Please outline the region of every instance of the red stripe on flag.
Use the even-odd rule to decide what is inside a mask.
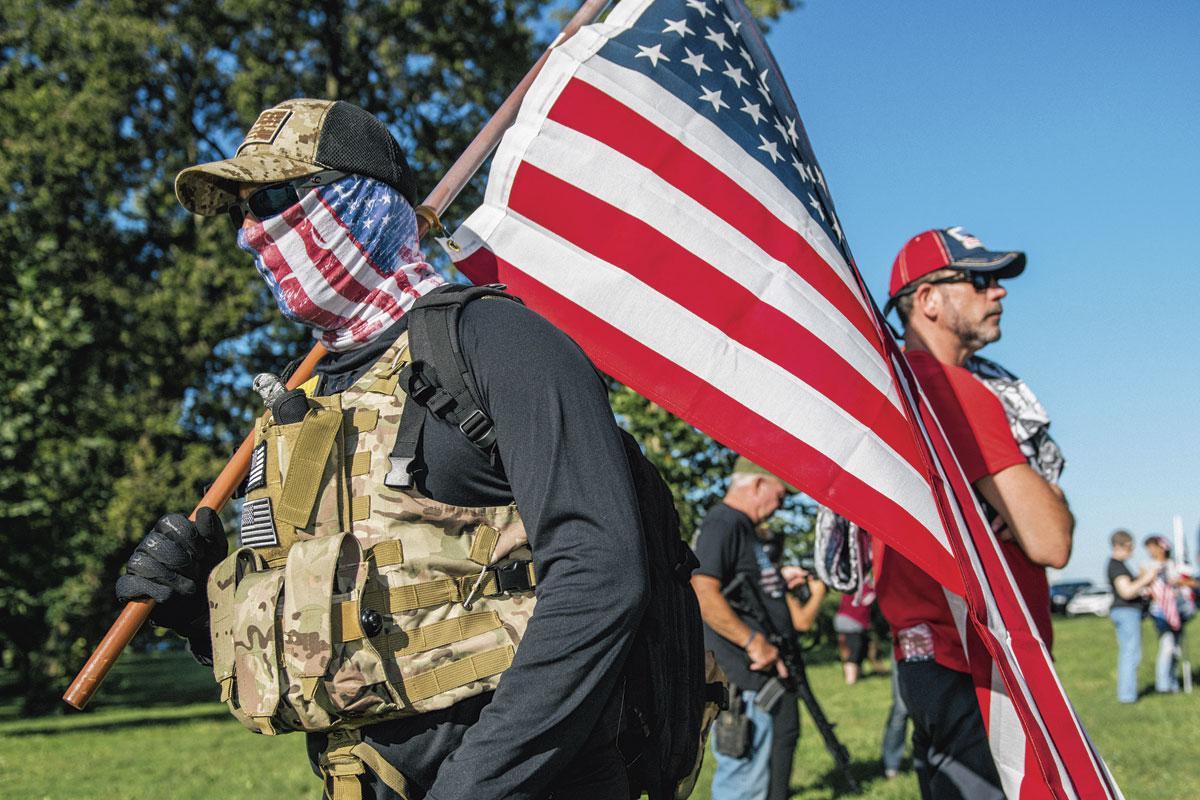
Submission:
[[[494,276],[549,320],[582,343],[599,368],[647,396],[681,418],[692,421],[719,441],[738,441],[744,454],[801,486],[821,502],[841,514],[852,508],[865,526],[888,531],[891,545],[952,591],[962,591],[957,567],[934,537],[907,510],[846,471],[841,466],[765,418],[754,413],[698,377],[529,276],[483,247],[469,256],[454,263],[466,274]]]
[[[882,356],[883,351],[870,318],[852,290],[798,232],[778,219],[756,198],[706,160],[685,147],[681,142],[599,89],[577,78],[571,78],[547,114],[548,118],[609,146],[645,167],[704,206],[758,245],[773,258],[787,265],[830,301]]]
[[[958,470],[946,471],[955,500],[963,510],[970,544],[980,563],[982,575],[975,572],[966,550],[966,544],[950,532],[956,560],[962,567],[968,602],[981,613],[971,615],[971,620],[1001,675],[1017,712],[1024,720],[1026,733],[1051,786],[1061,786],[1061,780],[1050,753],[1052,747],[1058,752],[1076,790],[1084,796],[1107,796],[1105,787],[1107,782],[1089,745],[1078,733],[1076,717],[1054,673],[1050,660],[1036,638],[1034,625],[1018,602],[1015,585],[1007,580],[997,585],[988,584],[986,576],[1004,576],[1005,565],[991,532],[976,512],[973,491]],[[1009,640],[1020,676],[986,624],[983,594],[989,590]],[[923,402],[920,411],[938,460],[944,464],[955,464],[950,447],[934,424],[931,412]],[[1039,698],[1036,713],[1019,690],[1021,679],[1028,685],[1031,696]],[[1035,719],[1035,713],[1045,725],[1048,736],[1044,739]]]
[[[513,180],[508,202],[509,208],[594,256],[621,269],[812,387],[871,431],[920,474],[923,468],[910,425],[897,408],[832,347],[784,313],[762,301],[751,291],[638,218],[628,214],[529,163],[522,163]]]
[[[248,243],[261,253],[264,264],[271,273],[280,293],[289,299],[294,307],[301,311],[310,322],[318,327],[327,330],[344,327],[348,322],[346,318],[328,311],[316,304],[308,295],[301,282],[293,272],[273,238],[259,225],[247,233]]]
[[[298,235],[304,246],[310,261],[333,291],[346,300],[361,304],[368,304],[388,313],[394,319],[398,319],[405,313],[393,296],[377,287],[368,287],[355,278],[331,249],[329,244],[315,226],[303,204],[296,204],[283,212],[280,216]],[[348,229],[325,200],[318,196],[318,200],[326,209],[334,223],[343,229],[355,246],[366,255]]]

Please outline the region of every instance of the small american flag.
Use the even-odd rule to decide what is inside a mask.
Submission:
[[[574,337],[604,371],[779,475],[896,548],[953,592],[992,749],[1009,797],[1120,797],[1119,791],[1076,717],[966,480],[861,279],[794,102],[752,18],[738,0],[625,0],[602,23],[587,27],[556,49],[536,80],[495,156],[484,203],[445,244],[459,267],[475,283],[500,281]]]
[[[240,545],[244,547],[273,547],[279,544],[272,513],[272,505],[270,497],[265,497],[254,500],[247,501],[243,504],[239,537]]]
[[[266,442],[262,442],[254,448],[252,455],[251,464],[246,481],[246,490],[251,491],[260,488],[266,484],[266,454],[267,446]]]

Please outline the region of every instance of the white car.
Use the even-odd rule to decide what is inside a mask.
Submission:
[[[1108,588],[1092,588],[1082,589],[1073,596],[1066,606],[1066,613],[1068,617],[1072,617],[1087,614],[1103,617],[1108,615],[1113,603],[1113,594]]]

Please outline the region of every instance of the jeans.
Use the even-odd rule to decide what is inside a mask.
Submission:
[[[768,800],[787,800],[791,797],[790,782],[792,767],[800,732],[800,725],[798,699],[794,693],[786,692],[773,713],[773,723]]]
[[[1136,607],[1114,607],[1109,614],[1114,624],[1118,648],[1117,665],[1117,698],[1120,703],[1134,703],[1138,698],[1137,671],[1141,658],[1141,609]]]
[[[745,713],[751,721],[752,733],[750,753],[746,758],[735,758],[716,752],[715,737],[711,737],[716,764],[713,777],[711,800],[766,800],[770,783],[770,767],[773,733],[773,717],[755,706],[756,691],[742,691],[745,708]]]
[[[892,702],[883,737],[882,748],[882,758],[885,774],[894,774],[899,772],[904,753],[907,725],[909,717],[908,710],[900,694],[897,667],[893,661],[891,678]]]
[[[913,720],[913,760],[922,800],[1005,800],[999,776],[990,751],[983,720],[970,676],[946,668],[932,661],[922,662],[902,662],[897,665],[898,688]]]
[[[1159,625],[1159,644],[1155,672],[1155,691],[1162,693],[1179,691],[1180,687],[1179,683],[1175,676],[1177,646],[1181,644],[1183,631],[1176,632]]]

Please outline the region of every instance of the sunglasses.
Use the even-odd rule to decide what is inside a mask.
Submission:
[[[955,274],[935,279],[919,281],[901,290],[889,300],[889,307],[895,304],[895,301],[902,297],[913,293],[922,285],[931,285],[965,283],[971,283],[976,291],[982,291],[999,285],[1000,279],[992,272],[963,271]]]
[[[244,198],[238,200],[225,208],[235,228],[240,228],[247,215],[252,215],[261,222],[278,215],[299,201],[302,195],[312,189],[337,181],[349,174],[334,170],[326,170],[297,178],[260,187]]]
[[[929,285],[961,283],[971,283],[976,291],[984,291],[989,288],[999,286],[999,279],[994,272],[966,271],[953,275],[924,282]]]

